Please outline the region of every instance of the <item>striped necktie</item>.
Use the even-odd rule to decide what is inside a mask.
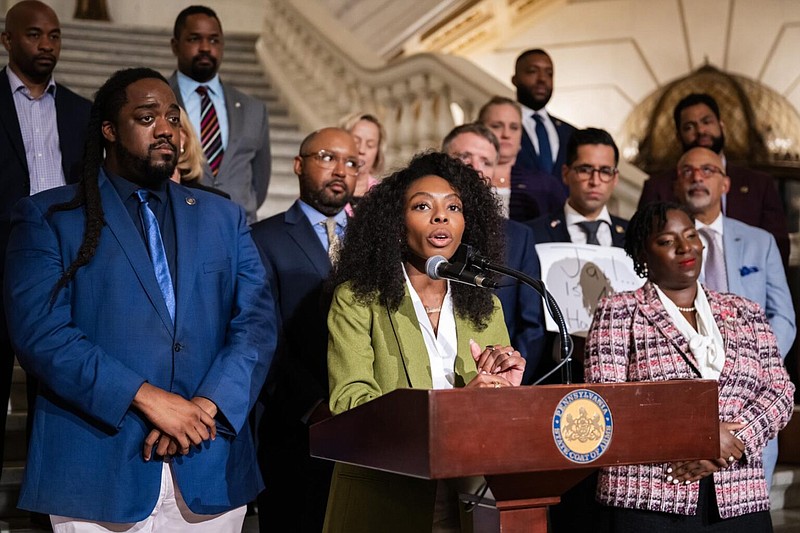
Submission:
[[[222,141],[221,132],[215,108],[208,93],[207,87],[201,85],[195,90],[201,95],[201,119],[200,138],[202,147],[207,160],[213,175],[217,175],[220,167],[224,152],[222,145]]]

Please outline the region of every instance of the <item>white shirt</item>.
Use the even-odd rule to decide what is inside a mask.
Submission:
[[[709,246],[709,244],[704,235],[699,231],[703,228],[709,228],[715,232],[716,238],[716,244],[719,250],[724,254],[723,231],[723,215],[720,213],[716,219],[711,224],[707,225],[703,223],[698,219],[695,220],[695,226],[698,231],[698,234],[704,247],[702,254],[702,268],[699,281],[703,283],[705,282],[705,268],[707,261],[707,253]]]
[[[522,124],[535,149],[537,154],[539,153],[538,138],[536,132],[536,122],[532,115],[535,113],[540,116],[547,132],[550,143],[552,159],[554,164],[556,160],[559,152],[559,141],[558,132],[547,111],[543,108],[536,111],[520,103],[522,115]]]
[[[676,327],[689,343],[689,347],[698,365],[698,369],[703,379],[709,379],[718,380],[725,362],[724,343],[719,329],[715,321],[704,291],[698,281],[697,286],[697,293],[694,303],[696,310],[697,330],[695,330],[677,307],[675,303],[665,295],[657,285],[655,287],[660,300]]]
[[[439,316],[438,335],[435,333],[429,317],[421,300],[411,283],[403,265],[403,272],[407,287],[413,303],[415,312],[426,347],[430,364],[433,389],[452,389],[455,385],[455,364],[457,352],[457,340],[455,319],[449,280],[447,284],[447,291],[444,298]]]
[[[587,244],[587,234],[577,223],[589,220],[574,209],[567,200],[564,208],[565,218],[568,232],[573,243],[578,244]],[[601,212],[595,220],[602,220],[607,222],[607,224],[602,224],[598,227],[597,238],[601,246],[613,246],[613,241],[611,232],[612,222],[606,206],[604,206]]]

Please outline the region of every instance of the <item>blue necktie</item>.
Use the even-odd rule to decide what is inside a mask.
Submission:
[[[551,148],[549,140],[549,136],[542,118],[539,114],[534,113],[533,117],[536,123],[535,129],[538,141],[538,146],[539,150],[538,157],[540,169],[547,173],[552,173],[553,167],[553,162]]]
[[[148,203],[150,192],[144,189],[138,189],[136,194],[140,202],[139,211],[140,216],[146,238],[149,253],[157,280],[171,318],[174,324],[175,314],[175,296],[167,259],[158,222]]]

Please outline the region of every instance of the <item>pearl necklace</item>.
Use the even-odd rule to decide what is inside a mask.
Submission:
[[[696,307],[692,306],[693,307],[684,307],[676,306],[679,311],[686,313],[692,313],[696,311]]]

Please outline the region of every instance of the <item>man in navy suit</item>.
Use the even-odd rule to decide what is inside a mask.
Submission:
[[[32,435],[18,507],[51,515],[54,531],[103,531],[182,530],[192,524],[192,531],[240,533],[247,505],[264,485],[257,468],[248,418],[268,371],[276,341],[274,311],[266,276],[242,208],[214,194],[186,188],[169,180],[176,165],[180,123],[179,105],[166,80],[156,71],[141,68],[118,71],[97,91],[87,136],[85,165],[79,184],[56,188],[19,201],[14,209],[6,262],[5,299],[11,337],[22,366],[39,379]]]
[[[568,144],[565,164],[561,168],[563,181],[569,190],[569,195],[562,211],[554,215],[546,215],[529,222],[534,232],[536,243],[563,242],[623,247],[627,220],[611,215],[606,208],[618,181],[618,169],[619,151],[611,135],[603,129],[591,128],[575,131]],[[574,382],[583,382],[583,338],[576,338],[573,357],[572,374]],[[555,366],[552,345],[556,338],[556,334],[548,334],[548,348],[540,366],[535,372],[536,379],[543,376]],[[559,375],[555,374],[548,382],[559,382]]]
[[[11,209],[19,199],[49,188],[77,181],[91,103],[55,81],[52,72],[59,58],[61,47],[61,30],[59,21],[54,11],[42,2],[28,0],[15,4],[7,13],[1,39],[9,57],[8,65],[0,71],[0,187],[0,285],[2,281],[5,252],[8,239]],[[4,311],[0,308],[0,414],[0,433],[4,432],[14,357],[7,331]],[[36,391],[36,381],[28,375],[28,405],[30,414]],[[0,462],[3,455],[4,439],[0,439]]]
[[[675,107],[673,115],[677,136],[685,152],[693,147],[705,147],[720,155],[724,170],[730,181],[730,186],[721,199],[723,215],[766,230],[773,235],[780,251],[784,267],[788,266],[790,248],[787,222],[782,203],[772,176],[766,173],[728,163],[724,154],[725,139],[723,122],[720,117],[720,109],[715,99],[707,93],[692,93],[683,98]],[[675,167],[662,173],[654,175],[645,181],[639,201],[639,207],[654,200],[671,201],[680,201],[674,194]]]
[[[201,184],[222,190],[230,195],[231,199],[244,207],[251,223],[256,221],[258,209],[266,198],[271,174],[271,152],[267,109],[263,103],[228,84],[222,82],[218,74],[224,52],[224,37],[219,19],[214,11],[205,6],[189,6],[180,12],[175,21],[171,46],[178,63],[178,70],[168,79],[179,103],[186,111],[198,137],[203,144],[206,157]],[[211,132],[206,143],[205,132]],[[203,91],[209,100],[204,102]]]
[[[721,292],[730,292],[754,301],[761,306],[777,339],[781,357],[785,358],[792,346],[796,332],[796,318],[791,296],[777,243],[771,234],[761,229],[743,223],[722,213],[721,206],[721,197],[730,190],[731,180],[724,172],[723,163],[719,155],[710,149],[702,147],[696,147],[688,150],[679,161],[673,182],[675,195],[696,217],[695,224],[705,247],[701,280],[708,287]],[[767,484],[771,482],[778,455],[777,438],[772,438],[763,450],[763,460]],[[712,263],[710,250],[713,244],[721,254],[721,273],[713,279],[708,278]]]
[[[562,179],[569,189],[569,196],[562,212],[555,215],[546,215],[530,222],[537,243],[556,242],[568,242],[606,246],[623,247],[627,220],[609,214],[607,204],[618,181],[618,171],[619,151],[611,135],[604,130],[592,128],[575,131],[568,142],[565,162],[561,169]],[[605,509],[595,501],[594,495],[597,478],[597,473],[591,475],[564,494],[560,503],[549,508],[551,530],[555,533],[578,531],[604,531],[607,515]],[[573,336],[574,346],[572,364],[573,382],[583,382],[584,339]],[[553,356],[556,337],[555,333],[547,333],[548,344],[541,364],[534,374],[535,379],[542,377],[555,367],[556,362]],[[556,373],[544,383],[557,383],[560,376]]]
[[[532,373],[539,363],[544,349],[544,319],[541,298],[534,290],[526,285],[506,279],[496,293],[501,303],[511,343],[526,360],[526,369],[522,383],[529,384]],[[458,159],[475,169],[490,183],[499,157],[499,141],[492,131],[480,123],[468,123],[455,128],[445,137],[441,151]],[[506,266],[522,272],[535,279],[541,278],[540,269],[534,246],[535,242],[531,230],[523,224],[512,220],[507,220],[505,228]]]
[[[331,259],[347,225],[348,218],[344,209],[354,192],[359,163],[357,147],[351,133],[339,128],[326,128],[310,134],[302,143],[294,162],[294,172],[299,177],[300,197],[287,211],[253,225],[253,237],[260,250],[266,268],[281,326],[275,362],[261,396],[256,419],[260,469],[268,485],[258,498],[260,531],[273,531],[279,516],[291,516],[294,532],[320,532],[323,526],[333,463],[310,457],[308,425],[328,416],[327,329],[328,302],[323,295],[323,286],[331,270]],[[336,236],[331,239],[326,224],[330,225]]]
[[[550,115],[545,108],[552,95],[554,75],[554,66],[550,57],[543,49],[530,49],[520,54],[515,63],[515,72],[511,81],[516,88],[517,100],[521,105],[523,132],[521,149],[517,157],[514,167],[518,169],[536,169],[561,178],[561,168],[565,161],[567,143],[575,127],[564,121]]]

